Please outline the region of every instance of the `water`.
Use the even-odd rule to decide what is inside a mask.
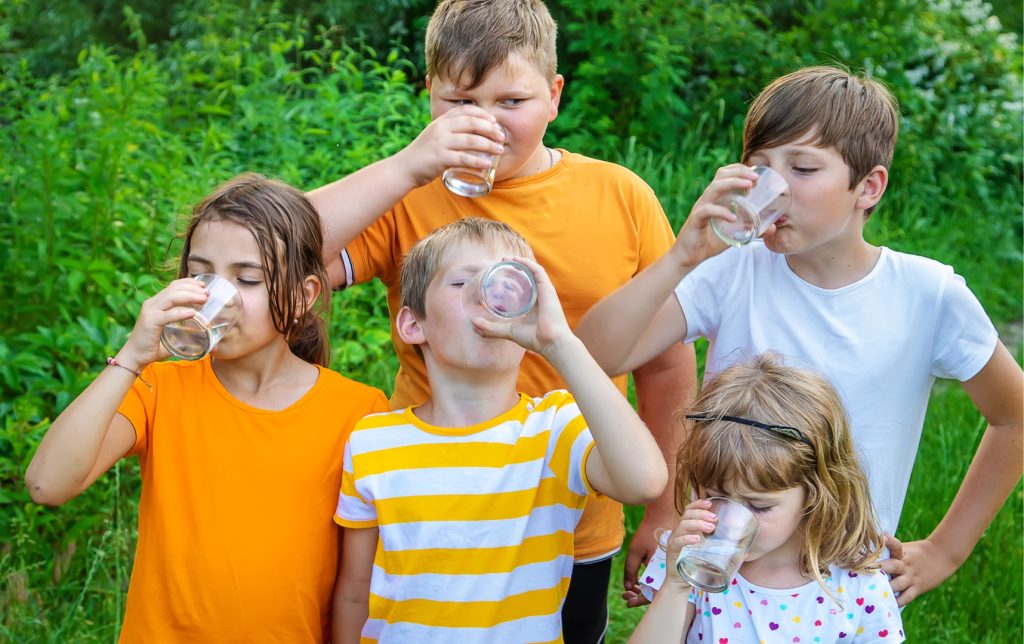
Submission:
[[[681,577],[695,587],[708,592],[722,592],[728,585],[741,564],[746,550],[735,546],[705,543],[695,546],[687,546],[683,548],[676,563],[677,569]]]
[[[496,164],[492,165],[486,172],[481,174],[472,171],[461,169],[450,169],[445,171],[443,179],[447,188],[456,194],[467,197],[477,197],[485,195],[490,191],[496,171]]]
[[[192,319],[166,325],[161,335],[161,343],[174,355],[181,358],[193,360],[200,359],[208,353],[226,333],[229,325],[225,323],[215,325],[208,328],[201,320]]]

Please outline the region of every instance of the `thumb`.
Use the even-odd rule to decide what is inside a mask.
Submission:
[[[891,535],[885,535],[884,542],[885,547],[889,550],[891,559],[903,559],[903,543]]]
[[[628,590],[636,587],[639,568],[644,559],[643,553],[631,549],[626,557],[624,565],[624,587]]]

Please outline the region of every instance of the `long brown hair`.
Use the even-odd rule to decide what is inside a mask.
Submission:
[[[766,353],[749,362],[729,367],[709,381],[687,414],[702,416],[702,420],[686,421],[687,433],[677,456],[676,505],[679,513],[688,502],[688,488],[709,487],[720,490],[738,484],[756,491],[778,491],[800,486],[807,492],[802,525],[806,546],[801,562],[804,573],[812,575],[823,587],[829,564],[863,573],[874,570],[882,547],[882,538],[871,502],[866,477],[860,466],[853,447],[848,418],[839,396],[828,380],[813,371],[784,365],[778,355]],[[739,417],[766,424],[797,428],[808,443],[792,436],[725,420],[724,416]]]
[[[331,357],[326,330],[326,318],[329,310],[330,290],[322,255],[323,239],[320,219],[315,209],[300,191],[284,183],[253,173],[245,173],[237,176],[222,184],[195,207],[184,236],[184,244],[178,272],[179,277],[188,276],[187,259],[190,253],[192,237],[200,224],[213,221],[229,221],[244,227],[252,233],[259,248],[268,291],[272,317],[276,330],[284,336],[293,353],[307,362],[327,366]],[[322,285],[317,303],[305,302],[303,280],[310,275],[317,277]]]

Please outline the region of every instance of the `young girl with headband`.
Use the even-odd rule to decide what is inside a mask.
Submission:
[[[137,545],[120,642],[229,641],[321,642],[327,640],[338,549],[338,532],[331,520],[341,479],[344,443],[354,423],[366,414],[388,408],[383,393],[326,369],[329,353],[323,317],[329,295],[322,259],[322,235],[319,216],[300,191],[250,173],[227,182],[196,206],[186,232],[178,278],[143,304],[137,322],[123,347],[89,387],[53,422],[28,468],[25,481],[35,502],[57,506],[82,493],[121,457],[139,456],[142,478]],[[241,317],[209,354],[200,360],[160,362],[170,356],[159,340],[165,325],[191,319],[212,293],[194,276],[212,273],[228,280],[241,297]]]
[[[766,353],[752,362],[729,367],[708,383],[686,417],[688,432],[677,457],[676,502],[682,516],[668,540],[667,577],[630,641],[639,644],[685,641],[689,644],[755,642],[902,642],[904,638],[899,610],[888,579],[876,564],[883,544],[870,501],[866,479],[854,454],[847,417],[837,393],[827,380],[812,371],[782,365],[779,357]],[[674,566],[683,545],[699,543],[702,534],[714,532],[717,519],[707,498],[720,495],[743,503],[755,514],[760,528],[738,572],[721,594],[691,588]]]

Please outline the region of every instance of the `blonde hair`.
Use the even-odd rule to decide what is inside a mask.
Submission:
[[[742,159],[746,162],[758,150],[795,142],[813,133],[816,146],[835,148],[849,167],[851,190],[878,164],[887,168],[891,163],[898,134],[899,118],[897,101],[881,82],[836,67],[816,66],[801,69],[776,79],[761,91],[748,111],[744,126]]]
[[[776,354],[766,353],[748,362],[725,369],[706,385],[688,414],[704,416],[704,420],[687,421],[687,434],[677,456],[676,505],[679,513],[688,502],[687,486],[724,490],[737,485],[758,491],[778,491],[800,486],[807,493],[802,524],[806,546],[801,558],[802,573],[812,575],[823,587],[829,564],[859,572],[874,571],[883,544],[871,502],[866,477],[858,462],[852,442],[848,418],[837,392],[825,378],[810,370],[785,366]],[[763,423],[797,428],[807,443],[794,436],[724,420],[723,416],[739,417]]]
[[[195,206],[184,236],[184,243],[178,269],[178,278],[188,276],[188,260],[193,236],[199,225],[214,221],[226,221],[235,223],[249,230],[257,242],[268,291],[271,315],[276,331],[284,336],[294,354],[307,362],[327,366],[330,359],[330,346],[326,331],[326,320],[330,307],[330,289],[323,258],[321,218],[302,192],[287,184],[253,173],[245,173],[226,181]],[[306,276],[317,276],[322,286],[317,302],[305,302],[303,284]]]
[[[490,71],[506,63],[512,55],[519,55],[542,73],[549,82],[555,78],[557,65],[556,41],[557,27],[542,0],[443,0],[431,15],[426,32],[425,53],[428,78],[443,77],[467,89],[472,89],[479,85]]]
[[[470,217],[455,221],[438,228],[415,244],[408,252],[402,264],[400,278],[401,297],[400,305],[409,307],[416,317],[422,319],[426,317],[426,292],[430,284],[440,271],[444,268],[451,250],[455,245],[467,241],[505,247],[522,257],[533,258],[533,251],[525,238],[505,223],[478,217]]]

